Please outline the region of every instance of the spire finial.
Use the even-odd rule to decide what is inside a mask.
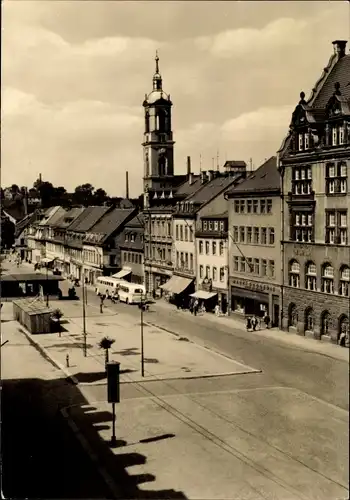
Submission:
[[[156,63],[156,73],[159,73],[159,63],[158,50],[156,50],[156,55],[155,59]]]

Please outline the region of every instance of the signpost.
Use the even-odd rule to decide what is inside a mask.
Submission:
[[[117,444],[115,429],[116,416],[115,409],[115,403],[120,403],[120,363],[114,361],[107,364],[107,392],[108,402],[112,404],[112,434],[110,443],[111,447],[115,447]]]

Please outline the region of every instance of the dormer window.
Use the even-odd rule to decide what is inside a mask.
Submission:
[[[125,235],[125,241],[129,241],[129,235],[127,232]]]
[[[131,242],[135,242],[135,236],[133,232],[131,235]]]
[[[338,131],[336,127],[335,126],[332,130],[332,145],[335,146],[337,145],[338,141]]]
[[[305,148],[305,150],[309,149],[310,145],[310,137],[308,133],[306,133],[305,136],[304,144]]]
[[[213,222],[211,221],[209,221],[209,230],[212,231],[213,229]]]
[[[343,145],[345,142],[345,133],[344,126],[340,126],[342,127],[339,127],[339,145]]]
[[[203,224],[203,228],[205,232],[208,228],[208,226],[207,228],[208,224],[207,221],[204,221]]]
[[[218,231],[218,221],[215,221],[214,226],[215,231]]]

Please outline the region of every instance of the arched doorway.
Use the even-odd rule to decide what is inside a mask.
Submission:
[[[338,336],[338,341],[339,345],[347,347],[349,347],[349,336],[350,330],[349,323],[349,319],[346,315],[342,315],[339,319]]]
[[[331,317],[328,311],[324,311],[321,315],[321,331],[320,329],[321,336],[330,336]]]
[[[293,303],[289,305],[288,316],[288,326],[293,327],[297,327],[298,319],[298,315],[296,305]]]
[[[308,307],[305,311],[304,326],[305,331],[311,331],[311,333],[314,329],[314,314],[313,309],[312,307]]]

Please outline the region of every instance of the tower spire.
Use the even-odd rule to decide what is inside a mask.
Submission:
[[[153,90],[162,90],[162,78],[159,71],[159,60],[158,51],[156,51],[156,55],[155,59],[156,65],[156,69],[155,73],[153,77]]]

